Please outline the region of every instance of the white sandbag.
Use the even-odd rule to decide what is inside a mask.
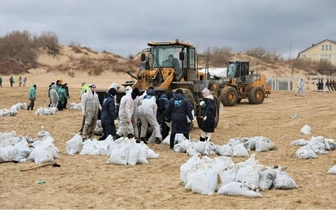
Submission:
[[[200,162],[200,157],[199,159],[198,155],[193,155],[187,162],[181,165],[180,170],[180,178],[181,180],[184,184],[188,183],[186,181],[186,176],[189,170],[191,170],[196,164]]]
[[[240,138],[236,137],[234,138],[229,139],[228,143],[226,144],[232,147],[238,145],[242,143]]]
[[[255,148],[257,152],[260,152],[269,151],[269,147],[268,143],[266,139],[262,137],[260,137],[257,139],[256,140]]]
[[[126,165],[127,164],[127,160],[129,152],[129,144],[126,142],[121,142],[120,144],[114,145],[116,146],[112,149],[110,158],[109,159],[107,162],[107,163],[114,164]]]
[[[70,102],[70,110],[82,110],[82,106],[81,103],[72,102],[71,104]]]
[[[88,155],[96,149],[96,145],[95,147],[96,141],[89,139],[90,140],[85,140],[87,141],[83,142],[83,147],[79,154],[82,155]]]
[[[170,134],[160,143],[166,145],[170,145]]]
[[[203,154],[206,155],[213,155],[217,154],[216,150],[216,146],[213,142],[207,141],[205,141],[206,145],[205,150]]]
[[[290,143],[292,144],[289,145],[294,146],[304,146],[308,144],[308,141],[307,141],[303,139],[299,139],[297,140],[296,140]]]
[[[1,133],[0,136],[0,147],[5,147],[9,145],[14,145],[18,143],[17,139],[15,137],[15,133],[14,131],[10,133]]]
[[[310,158],[314,159],[318,157],[316,153],[309,147],[308,146],[304,146],[300,148],[296,151],[295,155],[300,159],[312,159]]]
[[[183,153],[187,151],[186,150],[188,147],[190,143],[190,141],[186,139],[179,140],[179,143],[175,144],[174,147],[174,151],[177,152]]]
[[[225,145],[221,146],[217,145],[216,148],[217,153],[222,156],[232,156],[232,149],[229,145]]]
[[[154,150],[153,150],[150,148],[148,148],[147,159],[155,159],[159,157],[159,153],[155,153]]]
[[[196,174],[192,180],[191,179],[192,185],[192,192],[194,193],[205,194],[210,195],[214,193],[216,189],[217,183],[217,173],[216,173],[212,170],[208,169],[204,169],[196,172]]]
[[[259,189],[264,190],[262,191],[269,190],[272,186],[276,175],[276,171],[274,169],[270,168],[267,168],[261,172],[261,176],[259,182]]]
[[[236,157],[248,157],[249,155],[247,150],[241,142],[240,144],[233,146],[232,151],[233,156]]]
[[[259,168],[255,166],[247,165],[246,166],[240,167],[237,173],[236,177],[236,181],[245,181],[254,185],[257,186],[259,185],[259,181],[261,173]]]
[[[32,150],[30,148],[26,140],[27,139],[23,139],[23,140],[16,144],[15,146],[17,150],[17,154],[14,160],[19,161],[24,160],[22,159],[27,159],[27,158]]]
[[[326,138],[325,140],[326,142],[329,146],[330,150],[335,150],[336,148],[336,144],[334,140],[332,139],[330,139]]]
[[[333,174],[336,175],[336,165],[333,166],[333,167],[329,169],[327,173],[329,174]]]
[[[255,150],[256,140],[260,138],[257,136],[256,137],[252,137],[248,138],[250,150]]]
[[[82,150],[83,146],[83,141],[80,135],[76,134],[77,135],[74,135],[71,139],[66,142],[66,153],[70,155],[73,155],[80,152]]]
[[[174,140],[175,143],[173,144],[178,144],[183,141],[188,140],[182,133],[177,133],[175,136],[175,142]]]
[[[277,148],[277,147],[274,142],[269,139],[270,138],[264,137],[263,138],[267,141],[269,150],[276,150]]]
[[[255,191],[245,183],[241,182],[231,182],[223,186],[219,189],[217,193],[219,194],[233,196],[243,196],[257,198],[261,198],[262,196],[257,190]]]
[[[283,168],[279,166],[276,170],[276,175],[274,181],[274,188],[277,189],[289,190],[290,189],[298,188],[298,186],[295,182],[289,175],[287,172],[282,169]]]
[[[310,135],[311,133],[311,129],[309,125],[306,125],[302,127],[300,131],[301,135],[302,134]]]
[[[227,168],[223,170],[218,173],[220,180],[220,182],[219,187],[220,187],[236,180],[236,176],[238,171],[238,167],[234,166]]]
[[[129,147],[129,151],[127,159],[127,164],[132,165],[136,165],[137,163],[138,158],[140,151],[141,145],[136,143],[137,142],[130,142]]]
[[[137,163],[142,164],[148,164],[147,156],[149,147],[145,144],[142,141],[140,144],[140,151],[138,156]]]
[[[18,151],[15,145],[7,145],[6,147],[0,148],[0,162],[4,161],[8,161],[15,160],[16,157],[18,153]]]
[[[31,152],[31,153],[35,154],[33,155],[34,161],[37,164],[39,164],[47,162],[53,162],[54,160],[52,153],[46,148],[40,147],[36,148]]]
[[[205,142],[199,141],[194,143],[194,147],[195,151],[201,154],[204,154],[206,150],[206,145],[207,143]]]
[[[194,145],[197,143],[193,141],[194,142],[191,142],[186,150],[187,155],[192,156],[201,154],[195,150]]]

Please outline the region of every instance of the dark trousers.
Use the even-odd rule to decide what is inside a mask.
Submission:
[[[162,132],[162,139],[164,139],[168,136],[170,129],[164,121],[163,121],[161,125],[162,130],[161,134]]]
[[[65,104],[60,101],[58,101],[58,103],[57,107],[59,111],[63,111],[64,105]]]
[[[68,99],[65,99],[64,105],[63,108],[66,109],[66,104],[67,106]]]
[[[170,140],[170,149],[173,149],[174,147],[176,133],[171,133]],[[189,139],[189,132],[187,133],[183,133],[184,136],[188,139]]]
[[[99,140],[105,140],[109,135],[114,136],[116,135],[116,129],[114,124],[104,124],[102,125],[103,129],[103,134],[100,138]]]
[[[30,100],[30,104],[28,105],[27,110],[31,109],[32,111],[34,107],[34,100]]]

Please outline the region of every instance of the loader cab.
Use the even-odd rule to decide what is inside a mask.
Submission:
[[[251,78],[249,67],[249,62],[243,61],[228,61],[227,64],[227,78],[230,79],[235,78],[239,81],[237,82],[246,82],[250,81],[250,76]]]
[[[169,69],[173,68],[175,71],[175,76],[174,81],[180,81],[182,80],[186,81],[190,80],[192,76],[189,71],[190,69],[195,71],[195,48],[191,44],[178,41],[180,40],[176,40],[172,42],[151,42],[147,44],[150,46],[150,52],[147,60],[144,54],[141,55],[141,62],[149,61],[150,70],[161,69]]]

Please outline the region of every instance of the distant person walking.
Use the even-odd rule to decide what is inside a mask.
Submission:
[[[23,79],[23,86],[25,86],[27,81],[27,78],[25,76]]]
[[[19,86],[23,85],[22,84],[22,77],[20,75],[18,81],[19,82]]]
[[[0,87],[2,87],[2,78],[0,74]]]
[[[302,78],[298,81],[297,90],[295,94],[296,97],[297,95],[301,90],[302,93],[302,97],[304,97],[305,93],[305,84],[303,80],[303,78]]]
[[[15,82],[13,77],[11,76],[9,80],[10,82],[10,86],[13,87],[13,85]]]
[[[32,111],[34,107],[34,103],[36,100],[36,86],[35,84],[30,88],[29,93],[29,97],[28,97],[30,101],[30,103],[27,108],[27,110],[31,109]]]

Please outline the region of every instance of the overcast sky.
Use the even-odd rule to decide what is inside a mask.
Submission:
[[[291,47],[291,57],[296,57],[297,53],[325,39],[336,40],[336,0],[53,0],[0,0],[0,36],[15,30],[27,30],[35,35],[45,31],[55,32],[58,36],[60,44],[66,45],[75,42],[95,50],[101,51],[105,50],[125,57],[136,54],[146,47],[148,41],[168,41],[178,39],[194,44],[197,48],[198,52],[202,52],[209,47],[231,47],[234,52],[242,51],[253,48],[262,47],[268,50],[276,50],[287,58]]]

